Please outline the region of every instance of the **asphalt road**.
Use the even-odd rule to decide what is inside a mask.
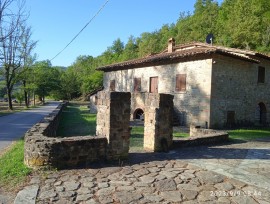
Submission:
[[[58,106],[59,102],[48,102],[46,105],[39,108],[34,109],[16,113],[5,116],[0,117],[0,152],[9,146],[12,142],[21,138],[24,136],[25,132],[47,115],[50,113]]]

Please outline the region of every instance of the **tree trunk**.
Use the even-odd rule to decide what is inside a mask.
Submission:
[[[28,108],[29,107],[28,98],[28,94],[26,90],[26,82],[27,81],[23,80],[24,94],[25,107]]]
[[[33,93],[34,103],[34,107],[36,105],[35,100],[36,100],[35,97],[35,92]]]
[[[11,89],[9,88],[7,88],[8,102],[8,108],[9,110],[13,110],[12,102],[11,93]]]

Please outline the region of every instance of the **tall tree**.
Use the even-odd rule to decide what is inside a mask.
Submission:
[[[33,41],[32,38],[32,34],[31,27],[22,26],[22,30],[23,34],[21,40],[21,49],[22,65],[21,65],[23,69],[20,79],[21,78],[23,86],[24,98],[25,106],[28,107],[29,105],[29,94],[30,94],[27,88],[27,82],[28,80],[31,81],[31,75],[29,75],[30,72],[28,71],[33,64],[35,59],[35,57],[31,55],[34,48],[36,47],[37,41]]]
[[[49,95],[51,91],[60,89],[60,71],[56,68],[52,67],[51,62],[48,60],[44,61],[37,62],[33,65],[34,67],[34,75],[33,77],[35,78],[34,82],[36,89],[35,93],[39,96],[40,102],[41,100],[44,104],[45,102],[45,97]]]
[[[23,12],[24,2],[20,1],[10,0],[6,0],[4,1],[0,1],[0,8],[5,9],[0,11],[0,56],[2,71],[4,76],[6,85],[8,100],[8,107],[11,111],[13,109],[12,104],[12,99],[11,99],[13,87],[17,80],[18,75],[21,71],[22,56],[21,53],[22,42],[21,39],[23,38],[24,32],[21,25],[25,24],[25,16]],[[19,5],[17,11],[12,11],[15,5]]]

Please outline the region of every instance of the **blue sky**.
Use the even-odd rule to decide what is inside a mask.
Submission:
[[[72,44],[60,55],[51,62],[55,66],[68,66],[72,64],[79,55],[86,55],[97,56],[101,54],[111,45],[113,41],[119,38],[126,43],[129,36],[139,37],[141,33],[155,31],[165,24],[175,23],[179,17],[180,12],[187,11],[193,12],[195,0],[111,0],[102,11],[88,26]],[[37,47],[34,51],[38,56],[37,61],[51,59],[69,43],[69,42],[96,13],[107,0],[26,0],[26,7],[30,12],[30,16],[28,20],[28,25],[32,27],[33,34],[32,39],[38,41]]]

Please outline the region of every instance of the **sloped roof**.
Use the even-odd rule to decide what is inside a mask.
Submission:
[[[191,43],[174,46],[174,52],[169,53],[167,49],[162,52],[158,54],[150,55],[143,58],[126,61],[105,66],[97,68],[97,70],[105,71],[109,71],[129,69],[157,65],[161,65],[174,63],[189,57],[198,56],[208,58],[212,54],[219,54],[229,56],[233,58],[236,58],[254,63],[259,63],[259,61],[252,56],[256,56],[261,57],[270,60],[270,56],[255,52],[251,51],[244,50],[232,48],[228,48],[220,46],[212,46],[208,44],[202,43],[195,42]],[[191,58],[187,60],[192,60]]]
[[[86,95],[89,97],[98,93],[98,92],[103,90],[105,88],[103,86],[96,88],[96,89]]]

